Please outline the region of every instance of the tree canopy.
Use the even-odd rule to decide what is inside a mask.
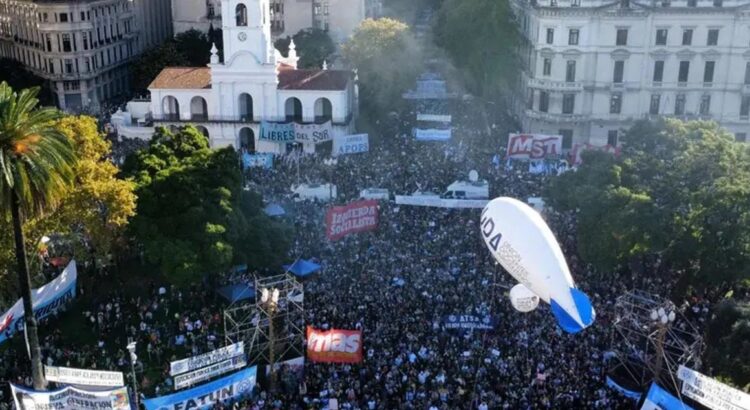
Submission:
[[[739,302],[732,299],[725,299],[713,308],[713,317],[708,326],[706,338],[706,344],[711,347],[706,350],[706,360],[715,375],[721,380],[725,380],[746,391],[750,391],[750,304],[746,302]]]
[[[364,20],[347,42],[342,47],[343,58],[354,66],[358,72],[361,110],[364,114],[370,115],[376,119],[381,118],[390,111],[398,111],[399,107],[404,104],[402,93],[415,86],[416,77],[423,71],[423,58],[421,50],[406,24],[394,19],[384,18],[376,20],[368,19]]]
[[[631,260],[657,254],[669,267],[685,272],[683,279],[696,287],[703,288],[712,285],[730,284],[750,276],[750,149],[747,145],[736,142],[728,132],[712,122],[666,120],[662,122],[639,122],[625,133],[621,155],[617,158],[599,152],[585,152],[583,163],[576,172],[571,172],[551,181],[545,189],[545,198],[553,208],[562,211],[572,211],[577,214],[579,251],[583,259],[602,271],[612,270]]]
[[[284,56],[288,56],[289,46],[292,39],[295,43],[297,54],[299,57],[298,68],[321,68],[324,61],[331,63],[331,57],[335,50],[335,46],[332,40],[326,31],[316,28],[309,28],[301,30],[292,37],[279,38],[274,45]]]
[[[35,87],[41,88],[37,96],[41,106],[49,106],[54,105],[54,100],[53,95],[49,87],[45,83],[44,79],[27,70],[23,64],[15,60],[7,58],[0,58],[0,70],[3,74],[3,80],[7,82],[13,89],[18,90]]]
[[[246,263],[254,267],[279,267],[289,246],[289,235],[285,226],[267,217],[262,211],[262,200],[258,194],[241,190],[242,180],[237,153],[231,147],[215,150],[209,148],[207,139],[192,125],[173,133],[164,128],[158,128],[148,148],[132,155],[126,161],[123,172],[136,180],[138,193],[137,214],[131,225],[136,240],[143,246],[147,260],[156,265],[177,284],[188,283],[198,275],[214,273],[228,269],[233,264]]]
[[[24,226],[26,237],[26,247],[28,254],[35,254],[42,236],[54,234],[71,239],[72,244],[78,249],[84,249],[84,241],[94,257],[100,257],[109,254],[135,211],[134,183],[117,178],[118,170],[109,159],[111,145],[98,130],[96,119],[86,116],[65,116],[54,124],[55,128],[70,141],[77,159],[72,171],[74,175],[74,185],[57,190],[60,200],[46,212],[26,219]],[[1,230],[0,238],[0,272],[15,272],[12,230]],[[0,286],[0,288],[15,289],[9,281],[8,286]]]

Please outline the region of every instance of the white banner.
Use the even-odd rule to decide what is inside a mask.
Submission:
[[[122,372],[110,371],[102,371],[50,366],[44,366],[46,380],[53,382],[85,386],[116,387],[120,387],[124,386],[124,378]]]
[[[682,390],[682,394],[694,400],[711,409],[720,410],[750,410],[750,395],[697,372],[684,366],[680,365],[677,374],[678,378],[683,381]]]
[[[59,276],[50,282],[40,288],[32,290],[33,310],[35,315],[38,320],[42,319],[56,312],[66,304],[70,300],[74,298],[76,293],[76,288],[77,272],[75,260],[71,260],[69,264]],[[20,298],[10,310],[0,316],[0,344],[14,335],[18,331],[23,331],[23,322],[24,312],[23,303]]]
[[[295,142],[308,143],[312,142],[316,144],[332,140],[332,123],[329,121],[322,124],[295,124],[294,128],[295,132]]]
[[[426,114],[417,113],[417,120],[420,121],[437,122],[441,122],[450,123],[452,120],[452,116],[450,115]]]
[[[451,136],[451,129],[423,129],[415,128],[415,136],[416,140],[421,141],[445,141],[450,140]]]
[[[174,389],[178,390],[195,385],[199,383],[225,373],[245,367],[247,363],[245,355],[241,354],[232,358],[186,373],[174,376]]]
[[[434,196],[402,196],[396,195],[395,200],[396,204],[403,205],[421,206],[445,208],[463,209],[484,208],[490,200],[487,199],[479,199],[475,200],[465,199],[445,199]]]
[[[333,139],[333,148],[332,155],[336,156],[339,155],[343,155],[367,152],[369,151],[369,134],[356,134],[354,135],[338,136]]]
[[[36,391],[10,384],[12,394],[17,410],[49,410],[64,409],[87,410],[131,410],[128,392],[126,387],[102,391],[90,391],[73,387],[67,387],[54,391]]]
[[[243,341],[194,357],[178,360],[170,363],[170,375],[173,376],[195,370],[204,367],[212,365],[219,362],[233,358],[244,353],[244,341]]]

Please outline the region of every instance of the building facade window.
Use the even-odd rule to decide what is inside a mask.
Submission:
[[[554,42],[554,29],[552,28],[547,28],[546,33],[546,44],[553,44]]]
[[[616,45],[619,46],[623,46],[627,45],[628,33],[628,29],[624,28],[619,28],[621,29],[617,29],[616,36]]]
[[[740,107],[740,115],[741,119],[746,120],[747,120],[750,115],[750,96],[742,96]]]
[[[653,94],[650,99],[649,114],[654,115],[658,115],[660,111],[660,97],[662,97],[658,94]]]
[[[580,32],[579,29],[570,29],[569,32],[569,39],[568,44],[571,45],[578,45],[579,43],[579,36]]]
[[[567,129],[560,129],[558,133],[558,134],[562,136],[562,149],[571,149],[573,144],[573,130]]]
[[[70,34],[65,33],[61,36],[63,52],[70,52],[72,51]]]
[[[690,7],[696,7],[697,5],[697,0],[687,0],[687,6]]]
[[[709,115],[710,113],[711,96],[709,95],[702,95],[699,107],[699,111],[700,115]]]
[[[573,114],[575,109],[575,94],[567,93],[563,94],[563,98],[562,113],[565,114]]]
[[[715,61],[706,61],[705,64],[704,71],[704,75],[703,82],[707,84],[709,84],[713,82],[715,67]]]
[[[686,83],[688,80],[689,76],[689,72],[690,62],[688,61],[680,61],[679,67],[678,78],[678,82],[681,83]]]
[[[546,76],[550,76],[551,74],[551,59],[549,58],[545,58],[543,61],[543,75]]]
[[[667,43],[668,34],[668,30],[666,29],[658,29],[656,32],[656,39],[655,44],[665,46]]]
[[[674,114],[677,115],[684,115],[685,112],[686,98],[685,94],[678,94],[675,99],[675,107]]]
[[[655,61],[654,65],[653,82],[657,83],[661,83],[663,80],[664,65],[664,61],[662,60],[657,60],[659,61]]]
[[[566,82],[575,82],[576,72],[576,61],[574,60],[568,60],[566,64]]]
[[[617,84],[619,84],[623,82],[624,72],[624,61],[620,60],[614,62],[613,78],[613,82]]]
[[[714,46],[718,44],[719,33],[719,29],[710,29],[708,30],[707,39],[707,45],[710,46]]]
[[[747,134],[745,133],[736,133],[735,136],[736,141],[739,142],[743,142],[741,143],[747,142]]]
[[[750,62],[747,62],[746,65],[744,77],[744,84],[746,85],[750,85]]]
[[[622,93],[618,92],[614,93],[612,93],[610,100],[610,114],[619,114],[621,113],[622,105]]]
[[[548,112],[549,106],[549,93],[545,91],[540,91],[539,100],[539,111],[542,112]]]
[[[59,18],[59,22],[63,23],[68,22],[68,14],[66,13],[60,13]]]
[[[684,29],[683,32],[682,41],[682,45],[687,46],[692,45],[693,29]]]
[[[607,140],[607,144],[611,146],[616,147],[618,144],[618,130],[610,130],[608,131]]]

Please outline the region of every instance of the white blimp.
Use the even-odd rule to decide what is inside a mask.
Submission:
[[[551,306],[552,312],[561,328],[570,333],[577,333],[592,324],[595,319],[595,312],[587,295],[576,288],[563,254],[555,237],[539,213],[523,202],[512,198],[500,197],[489,202],[482,212],[480,228],[483,239],[494,257],[518,282]]]

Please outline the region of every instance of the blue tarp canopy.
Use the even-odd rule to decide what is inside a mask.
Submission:
[[[271,203],[264,208],[264,212],[269,216],[281,216],[285,215],[285,211],[279,204],[273,203]]]
[[[283,268],[288,271],[299,277],[304,277],[309,275],[319,270],[320,270],[321,266],[311,261],[300,259],[291,265],[284,265]]]
[[[255,292],[252,286],[244,284],[236,284],[222,287],[216,290],[218,293],[225,298],[231,303],[236,303],[234,302],[255,298]]]

